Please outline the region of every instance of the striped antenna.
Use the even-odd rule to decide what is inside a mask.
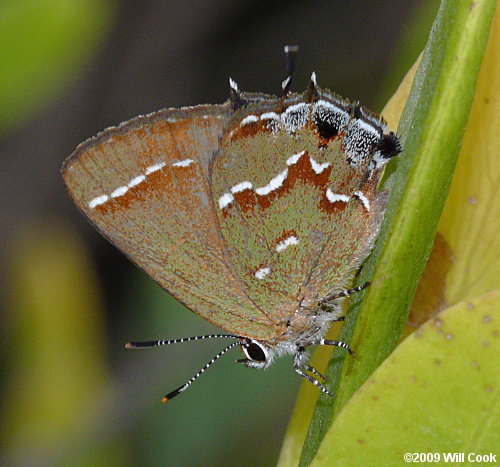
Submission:
[[[160,346],[181,343],[205,339],[222,338],[228,338],[237,339],[238,341],[233,342],[221,351],[215,356],[190,379],[186,383],[162,398],[162,402],[165,403],[183,392],[197,379],[217,360],[229,350],[239,344],[240,337],[232,334],[214,334],[210,335],[206,335],[183,338],[168,340],[161,340],[137,342],[130,342],[125,345],[126,348],[134,348],[138,349],[143,348]]]
[[[197,379],[216,361],[229,350],[239,344],[239,342],[233,342],[221,351],[215,356],[203,367],[190,379],[186,383],[175,390],[166,395],[162,398],[162,402],[165,403],[177,396],[183,392]]]
[[[174,344],[199,340],[205,339],[220,338],[228,338],[239,339],[239,336],[232,335],[228,334],[214,334],[212,335],[206,335],[175,339],[169,340],[160,340],[150,341],[136,342],[132,342],[125,344],[125,348],[134,348],[138,349],[143,348],[160,346]]]

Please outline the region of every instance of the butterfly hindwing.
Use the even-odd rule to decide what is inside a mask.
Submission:
[[[385,195],[376,189],[381,172],[372,161],[375,147],[382,135],[381,124],[366,117],[353,115],[352,109],[343,108],[335,96],[318,89],[320,97],[316,102],[307,101],[307,95],[296,95],[283,102],[278,99],[248,106],[243,114],[234,117],[221,143],[218,157],[212,161],[213,196],[222,232],[233,267],[244,283],[247,295],[273,318],[285,323],[299,307],[315,307],[318,301],[346,286],[354,271],[368,254],[378,233],[385,206]]]

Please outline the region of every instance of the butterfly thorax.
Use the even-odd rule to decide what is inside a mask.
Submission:
[[[300,349],[306,348],[312,345],[316,345],[325,335],[332,321],[336,321],[342,313],[341,301],[337,300],[328,304],[328,311],[325,313],[325,307],[319,305],[314,308],[309,308],[301,307],[293,314],[284,327],[277,328],[278,335],[274,338],[269,340],[252,340],[252,342],[257,343],[263,351],[265,357],[262,361],[258,361],[250,359],[245,362],[247,366],[259,368],[266,368],[270,366],[276,358],[287,355],[296,355]],[[245,354],[245,344],[249,342],[249,339],[243,339],[242,347]]]

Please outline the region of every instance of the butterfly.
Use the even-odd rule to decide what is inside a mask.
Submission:
[[[342,299],[370,285],[346,289],[352,277],[371,250],[383,220],[387,193],[376,189],[386,163],[401,152],[399,140],[379,116],[318,86],[314,72],[304,93],[290,93],[291,74],[283,83],[281,96],[242,92],[230,78],[230,99],[223,104],[168,109],[137,117],[108,129],[79,145],[63,165],[62,174],[70,196],[95,228],[159,284],[191,310],[229,333],[179,339],[129,343],[127,347],[133,348],[163,345],[205,338],[227,338],[233,340],[187,382],[163,398],[164,403],[186,390],[207,368],[231,348],[240,346],[245,357],[238,361],[249,367],[266,368],[278,357],[292,354],[295,371],[330,396],[320,373],[307,364],[307,347],[332,344],[353,352],[345,342],[323,339],[331,323],[342,320]]]

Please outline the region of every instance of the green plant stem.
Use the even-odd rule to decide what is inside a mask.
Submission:
[[[405,150],[389,168],[384,186],[390,193],[384,224],[373,252],[356,280],[357,285],[369,280],[373,283],[366,291],[351,298],[341,339],[350,343],[357,355],[351,359],[338,351],[334,352],[326,373],[327,380],[331,382],[330,388],[337,398],[319,397],[303,450],[300,465],[308,465],[314,457],[324,436],[338,413],[352,395],[387,357],[398,344],[417,285],[432,247],[437,225],[450,185],[473,98],[475,86],[497,0],[443,0],[434,24],[398,129]]]

